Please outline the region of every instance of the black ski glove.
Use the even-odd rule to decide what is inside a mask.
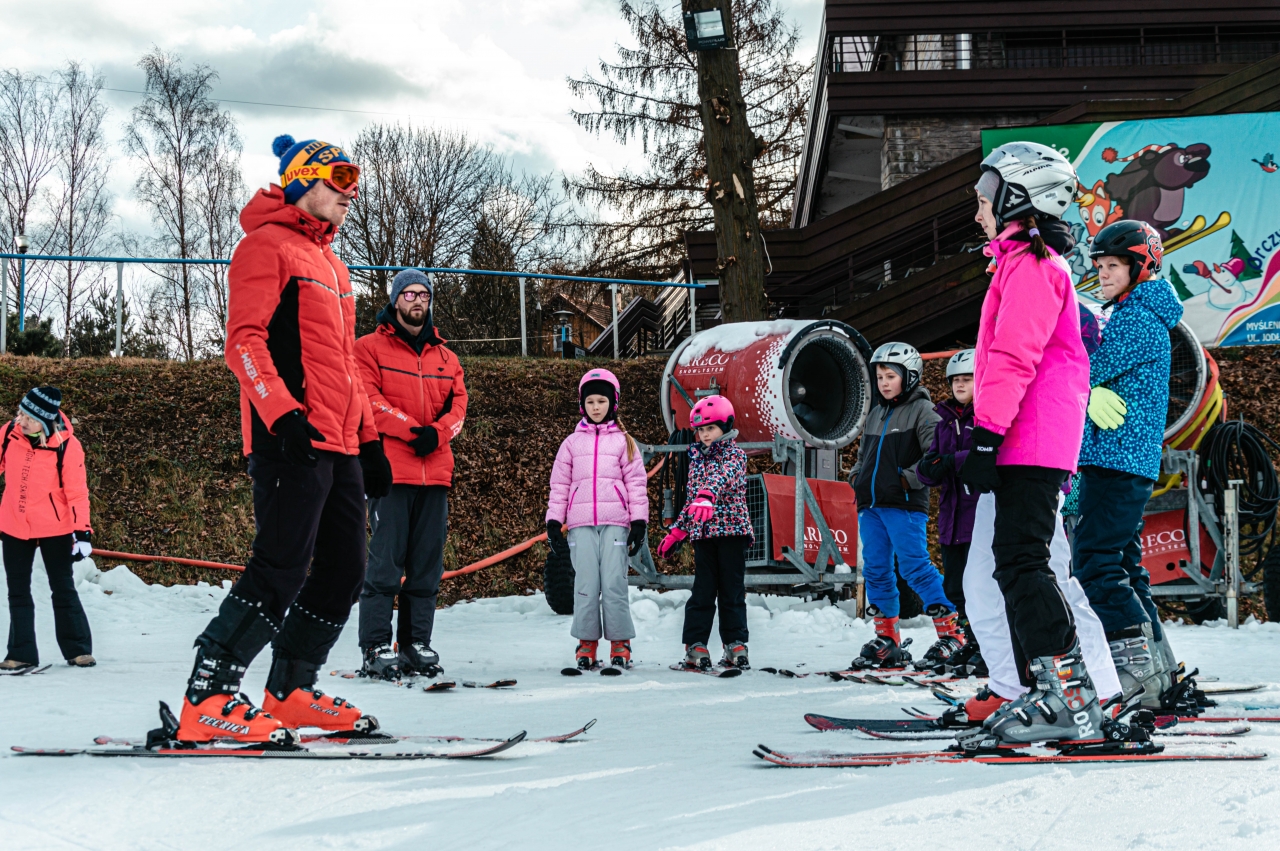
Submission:
[[[365,495],[370,498],[382,498],[389,495],[393,481],[393,473],[390,463],[386,457],[380,440],[362,443],[359,448],[359,460],[363,474]]]
[[[961,480],[969,493],[981,494],[992,491],[1000,485],[1000,478],[996,467],[998,450],[1005,438],[980,426],[972,430],[973,448],[969,453],[961,470]]]
[[[928,452],[916,466],[917,474],[934,481],[942,480],[954,471],[954,455]]]
[[[409,429],[418,436],[408,442],[417,456],[424,457],[436,450],[439,445],[439,433],[433,426],[419,426]]]
[[[318,458],[313,447],[313,441],[325,442],[325,438],[321,432],[309,423],[304,414],[299,410],[294,410],[277,419],[272,428],[272,432],[279,438],[281,451],[288,463],[313,468],[317,465]]]
[[[627,542],[629,556],[634,556],[639,552],[645,541],[647,529],[647,522],[638,520],[631,522]]]
[[[553,545],[564,540],[563,527],[560,522],[553,520],[546,520],[546,529],[549,543]]]

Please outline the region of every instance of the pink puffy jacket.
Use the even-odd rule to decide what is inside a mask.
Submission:
[[[627,460],[627,437],[614,421],[595,425],[585,418],[562,443],[555,460],[550,480],[549,505],[545,520],[564,523],[566,530],[580,526],[613,525],[628,527],[632,521],[648,521],[649,512],[646,472],[638,448],[631,461]]]
[[[999,465],[1031,465],[1075,472],[1077,467],[1089,391],[1089,359],[1081,340],[1079,311],[1067,264],[1058,254],[1041,263],[1030,251],[1028,243],[1007,238],[1021,226],[1009,227],[984,249],[997,266],[982,306],[975,358],[975,424],[1005,437],[997,455]]]

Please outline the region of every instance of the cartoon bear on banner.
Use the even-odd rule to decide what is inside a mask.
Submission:
[[[1211,150],[1208,144],[1196,143],[1184,148],[1171,143],[1166,145],[1149,145],[1126,157],[1119,157],[1115,148],[1106,148],[1101,155],[1107,163],[1128,162],[1120,174],[1109,174],[1105,182],[1106,194],[1114,205],[1122,209],[1124,218],[1145,221],[1157,229],[1162,239],[1168,239],[1182,231],[1171,226],[1176,225],[1183,216],[1185,191],[1208,175],[1210,168],[1209,158]]]

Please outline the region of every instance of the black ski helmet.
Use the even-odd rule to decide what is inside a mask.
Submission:
[[[1121,220],[1105,227],[1094,237],[1090,250],[1090,257],[1095,260],[1105,256],[1115,256],[1128,259],[1132,270],[1131,283],[1135,285],[1147,277],[1153,276],[1160,271],[1162,265],[1163,247],[1159,233],[1148,223],[1136,220]]]

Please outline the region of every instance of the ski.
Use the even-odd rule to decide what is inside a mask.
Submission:
[[[673,670],[705,675],[720,678],[731,678],[739,676],[744,672],[739,668],[727,668],[713,667],[708,669],[694,668],[687,667],[682,664],[678,663],[668,666]]]
[[[365,734],[354,731],[340,731],[342,732],[300,734],[299,740],[302,745],[321,742],[340,743],[414,742],[505,742],[509,739],[498,738],[448,735],[392,735],[380,733]],[[533,739],[525,739],[523,741],[545,743],[557,743],[570,741],[589,730],[598,722],[593,719],[581,727],[569,733]],[[104,736],[99,736],[93,740],[95,745],[140,746],[145,745],[145,740]],[[225,740],[222,744],[236,745],[232,740]]]
[[[782,676],[788,678],[805,678],[811,675],[811,673],[801,673],[786,669],[782,669],[771,667],[763,667],[758,669],[762,672]],[[817,672],[820,674],[826,672]]]
[[[526,734],[522,732],[486,747],[454,751],[386,751],[356,750],[341,748],[312,748],[305,745],[275,746],[256,744],[218,744],[169,747],[162,746],[149,749],[144,745],[107,745],[79,748],[35,748],[15,745],[10,749],[16,754],[26,756],[74,756],[179,758],[192,757],[283,758],[298,759],[373,760],[464,759],[491,756],[509,749],[525,740]]]
[[[430,682],[421,689],[425,692],[440,691],[450,690],[456,687],[457,683],[451,680]]]
[[[627,668],[618,666],[614,666],[603,667],[599,672],[600,676],[613,677],[621,676]]]
[[[979,751],[969,754],[959,750],[846,753],[817,752],[783,753],[759,744],[753,752],[756,757],[776,765],[788,767],[879,767],[917,763],[1047,764],[1110,762],[1210,761],[1266,759],[1267,753],[1233,748],[1225,743],[1216,743],[1213,747],[1203,744],[1193,748],[1169,750],[1167,746],[1141,742],[1120,742],[1090,745],[1079,745],[1053,750],[1030,750],[1029,746]]]
[[[1196,726],[1190,723],[1184,723],[1155,728],[1154,735],[1161,737],[1185,737],[1226,738],[1247,734],[1252,728],[1248,724]],[[909,741],[940,740],[955,740],[955,734],[942,728],[935,727],[929,730],[909,728],[891,731],[877,730],[858,725],[850,729],[874,739]]]
[[[511,687],[517,685],[517,680],[513,678],[511,679],[500,679],[490,683],[482,683],[475,681],[463,681],[462,685],[467,688],[482,688],[493,689]]]
[[[1259,691],[1268,687],[1268,684],[1229,684],[1211,685],[1207,686],[1198,684],[1197,687],[1203,694],[1210,696],[1216,696],[1251,693]]]
[[[40,667],[32,666],[14,670],[8,670],[0,671],[0,675],[9,676],[23,676],[41,674],[53,667],[50,663]]]
[[[597,663],[588,669],[584,669],[575,667],[568,667],[561,669],[560,673],[564,676],[574,677],[581,676],[591,670],[596,670],[601,666]]]

